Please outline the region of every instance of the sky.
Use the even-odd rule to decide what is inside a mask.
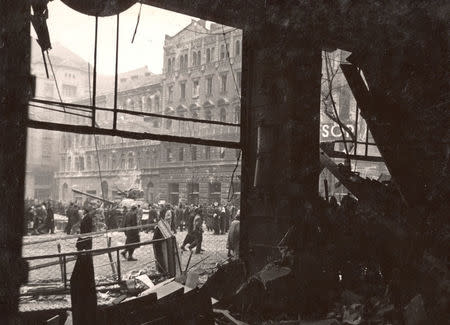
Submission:
[[[129,9],[120,14],[119,53],[119,73],[142,67],[147,65],[151,72],[162,73],[163,57],[163,47],[165,35],[173,35],[189,24],[195,18],[142,4],[140,20],[136,35],[133,44],[131,42],[135,28],[140,5],[136,4]],[[55,0],[48,3],[49,17],[47,21],[51,42],[61,44],[87,61],[93,63],[94,51],[95,17],[84,15],[71,9],[59,0]],[[98,42],[97,71],[101,74],[114,75],[115,61],[116,15],[111,17],[99,18],[98,33]],[[33,29],[31,26],[31,36],[36,37]]]

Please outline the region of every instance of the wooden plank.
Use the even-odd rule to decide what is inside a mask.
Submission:
[[[232,316],[228,310],[217,309],[213,309],[214,313],[217,313],[222,315],[226,317],[229,321],[233,322],[233,324],[240,325],[249,325],[249,324],[238,320]]]

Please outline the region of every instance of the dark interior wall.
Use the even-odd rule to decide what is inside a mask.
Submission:
[[[243,255],[248,263],[250,272],[258,271],[269,260],[278,256],[277,245],[291,224],[292,219],[299,216],[299,209],[303,201],[315,201],[318,189],[319,159],[319,121],[321,66],[321,50],[319,45],[305,35],[290,32],[288,26],[267,22],[246,30],[244,34],[244,46],[243,101],[242,105],[245,116],[242,127],[244,136],[243,186],[245,187],[241,216]],[[260,130],[260,149],[258,153],[258,126]]]
[[[0,7],[0,124],[0,201],[1,205],[0,222],[0,324],[11,324],[18,305],[18,293],[20,284],[26,275],[26,268],[21,258],[23,223],[23,209],[26,149],[26,129],[25,125],[28,99],[31,94],[31,81],[29,73],[30,63],[29,13],[30,9],[28,1],[5,0]]]

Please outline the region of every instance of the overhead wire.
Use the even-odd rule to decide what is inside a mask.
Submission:
[[[135,28],[131,42],[132,43],[134,43],[134,41],[137,31],[140,20],[142,6],[142,2],[140,2],[140,6],[138,14]]]
[[[64,111],[49,107],[37,105],[32,103],[29,103],[29,106],[33,107],[47,110],[51,111],[58,112],[70,115],[77,116],[85,118],[90,118],[90,116],[88,116],[71,112]]]
[[[94,50],[94,57],[93,90],[93,94],[91,94],[90,73],[90,66],[88,66],[88,83],[90,99],[90,104],[94,107],[92,112],[93,116],[92,121],[93,126],[98,127],[97,121],[96,123],[95,118],[96,110],[95,112],[96,92],[96,79],[97,57],[98,35],[98,16],[95,16],[95,27]],[[97,134],[93,134],[94,142],[97,159],[98,170],[100,182],[100,189],[102,194],[102,198],[105,199],[103,187],[103,181],[101,171],[100,158],[98,149]]]
[[[46,51],[47,55],[47,56],[50,66],[54,80],[58,95],[59,99],[61,103],[62,105],[63,103],[62,96],[61,96],[59,88],[57,81],[56,75],[54,71],[50,56],[48,50]],[[66,111],[64,104],[63,107],[64,111]]]
[[[224,40],[226,50],[226,54],[228,62],[230,66],[230,69],[232,74],[233,80],[235,86],[236,92],[239,98],[240,101],[241,99],[241,95],[239,90],[239,86],[237,84],[232,62],[231,63],[230,55],[228,47],[226,40],[226,36],[223,24],[222,27],[222,33]],[[235,173],[239,165],[242,150],[239,150],[239,153],[237,158],[235,167],[234,168],[231,176],[230,183],[228,191],[228,202],[230,202],[234,194],[234,190],[233,186]]]

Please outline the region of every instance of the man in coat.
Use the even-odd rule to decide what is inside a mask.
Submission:
[[[54,235],[55,225],[54,218],[54,214],[53,209],[50,202],[48,202],[46,206],[47,208],[47,216],[45,221],[47,229],[46,233],[47,232],[50,231],[52,235],[53,233]]]
[[[137,206],[133,205],[130,211],[127,212],[124,217],[122,227],[134,227],[138,226]],[[139,229],[138,228],[132,229],[125,230],[126,240],[125,244],[131,244],[140,242]],[[126,249],[121,253],[123,257],[129,261],[138,261],[133,256],[134,251],[136,247],[131,247]],[[128,258],[126,257],[128,252]]]
[[[233,220],[230,226],[227,242],[228,256],[231,257],[231,252],[233,252],[234,257],[239,260],[239,247],[240,225],[240,212],[238,211],[236,215],[235,220]]]

